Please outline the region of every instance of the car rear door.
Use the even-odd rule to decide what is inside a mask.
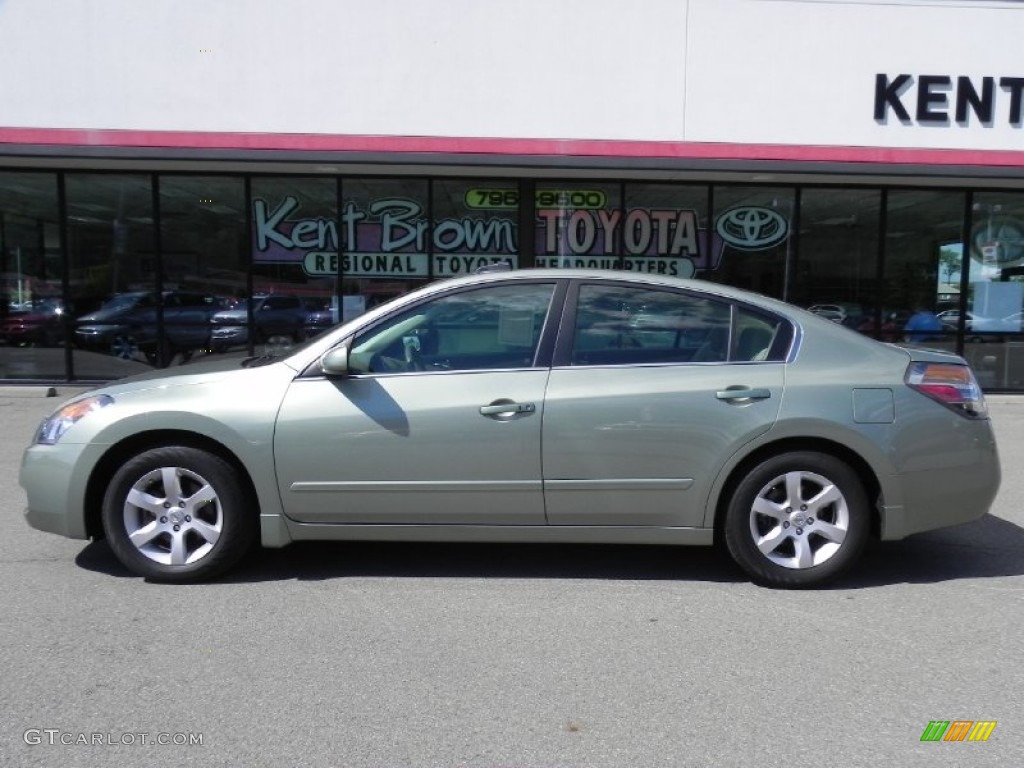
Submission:
[[[542,456],[547,517],[551,525],[630,526],[702,526],[709,489],[723,462],[743,445],[769,429],[777,418],[784,389],[785,356],[794,329],[784,320],[704,294],[608,282],[584,283],[571,292],[567,310],[573,318],[561,332],[545,401]]]

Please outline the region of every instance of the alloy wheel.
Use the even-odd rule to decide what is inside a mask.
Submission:
[[[128,360],[133,360],[137,349],[134,339],[129,336],[120,335],[116,337],[111,344],[111,354],[119,359]]]
[[[130,542],[146,558],[163,565],[187,565],[199,561],[213,549],[223,531],[224,515],[219,497],[209,482],[197,472],[179,467],[164,466],[147,472],[132,485],[125,500],[123,511],[124,526]]]
[[[805,569],[825,563],[837,553],[846,539],[850,526],[850,512],[846,498],[834,483],[822,475],[813,472],[794,470],[777,476],[765,485],[756,496],[750,509],[749,528],[754,544],[763,556],[775,564],[789,569]]]

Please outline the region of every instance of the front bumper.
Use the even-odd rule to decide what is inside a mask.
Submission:
[[[18,482],[27,494],[28,502],[25,512],[26,521],[33,528],[75,539],[88,539],[84,504],[89,474],[101,454],[101,447],[92,445],[60,442],[55,445],[31,445],[23,454]]]
[[[98,326],[83,326],[75,329],[74,334],[75,344],[86,349],[105,349],[109,347],[117,336],[124,333],[125,329],[119,326],[106,325]]]
[[[245,343],[248,339],[248,335],[247,328],[243,326],[213,326],[211,333],[211,343]]]

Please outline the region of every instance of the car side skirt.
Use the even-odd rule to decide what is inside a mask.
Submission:
[[[709,546],[713,544],[714,532],[708,528],[667,527],[575,526],[506,526],[438,525],[425,526],[390,524],[367,525],[298,523],[290,520],[284,520],[292,541],[308,540],[323,541],[328,540],[458,542],[519,543],[593,543]]]

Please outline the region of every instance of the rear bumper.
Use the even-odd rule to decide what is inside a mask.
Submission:
[[[973,425],[974,438],[962,441],[955,453],[957,460],[955,466],[939,466],[903,471],[899,477],[902,504],[883,507],[881,511],[882,525],[881,538],[885,540],[901,539],[912,534],[971,522],[984,516],[990,509],[999,490],[1001,475],[998,452],[990,422],[983,421]]]

